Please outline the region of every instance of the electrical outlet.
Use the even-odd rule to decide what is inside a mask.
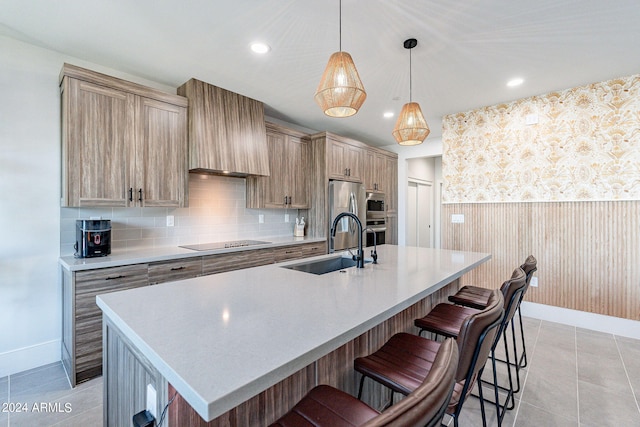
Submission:
[[[538,278],[536,277],[532,277],[530,282],[530,286],[533,287],[538,287]]]
[[[152,384],[148,384],[147,386],[146,397],[146,409],[151,413],[154,418],[157,418],[156,409],[156,391]]]
[[[452,214],[451,217],[451,223],[464,223],[464,214]]]
[[[259,214],[258,218],[259,222],[260,223],[264,223],[264,216],[263,214]]]
[[[286,223],[290,222],[290,219],[289,214],[285,214],[284,217],[284,222]]]
[[[173,227],[174,225],[174,216],[172,215],[168,215],[166,218],[166,226],[169,227]]]

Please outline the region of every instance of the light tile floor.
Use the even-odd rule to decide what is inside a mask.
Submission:
[[[522,390],[516,395],[515,408],[507,412],[503,425],[511,427],[548,426],[604,427],[640,426],[640,340],[626,338],[529,318],[524,318],[529,366],[521,371]],[[0,427],[37,426],[102,426],[102,378],[83,383],[74,389],[70,389],[60,362],[0,379]],[[470,397],[465,404],[459,422],[460,427],[474,427],[482,425],[478,398]],[[489,426],[496,426],[495,409],[487,403]],[[506,366],[499,363],[497,371],[501,383],[506,382]],[[492,389],[484,387],[485,396],[492,393]],[[488,367],[484,377],[488,379],[491,373]],[[16,412],[26,407],[26,411]]]

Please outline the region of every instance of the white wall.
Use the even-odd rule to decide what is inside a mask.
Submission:
[[[396,144],[383,147],[384,149],[394,152],[398,154],[398,245],[406,245],[406,225],[407,187],[407,180],[409,176],[408,160],[417,158],[442,156],[442,138],[427,138],[427,140],[418,146],[401,146]],[[441,166],[436,165],[435,172],[439,171],[441,177]],[[437,176],[433,186],[439,185]],[[435,210],[440,210],[436,207]]]
[[[175,89],[115,70],[18,41],[8,37],[0,36],[0,314],[0,377],[60,360],[61,318],[61,290],[58,265],[58,255],[71,253],[74,218],[100,215],[114,218],[119,228],[118,233],[124,228],[126,233],[135,232],[150,245],[181,241],[192,237],[176,234],[202,231],[204,216],[220,225],[204,224],[208,237],[234,238],[249,229],[264,235],[279,235],[291,232],[291,226],[284,223],[284,212],[260,211],[265,214],[265,224],[256,225],[258,211],[244,210],[239,188],[245,180],[211,180],[217,191],[234,193],[224,203],[234,204],[243,217],[225,218],[206,210],[213,202],[201,201],[205,205],[175,212],[177,227],[171,230],[158,223],[169,210],[145,211],[139,209],[103,210],[60,209],[60,112],[59,73],[66,62],[169,92],[175,93]],[[128,233],[117,244],[127,248]],[[288,211],[294,220],[298,211]]]

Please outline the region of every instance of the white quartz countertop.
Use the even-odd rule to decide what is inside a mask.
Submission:
[[[156,285],[97,296],[97,303],[104,313],[176,389],[204,420],[211,420],[273,385],[427,296],[491,258],[490,254],[387,245],[378,247],[379,265],[367,264],[364,269],[351,268],[322,275],[316,275],[284,268],[288,265],[336,256],[328,255]]]
[[[64,256],[59,258],[59,262],[62,267],[71,271],[77,271],[120,266],[151,262],[155,262],[225,253],[260,249],[298,244],[318,242],[325,242],[326,238],[299,237],[289,236],[278,236],[254,239],[267,242],[266,244],[260,245],[247,246],[200,251],[185,248],[177,246],[170,246],[151,248],[141,248],[122,250],[112,250],[111,254],[103,257],[85,258],[76,258],[73,256]]]

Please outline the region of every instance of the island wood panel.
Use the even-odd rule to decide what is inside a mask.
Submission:
[[[152,384],[156,391],[156,403],[155,414],[161,414],[164,406],[164,402],[168,402],[168,385],[166,381],[152,365],[144,355],[138,351],[135,347],[108,318],[104,317],[104,326],[103,333],[105,350],[110,356],[105,362],[104,383],[105,405],[103,409],[104,425],[110,427],[131,426],[132,415],[146,409],[146,394],[147,384]],[[175,427],[181,424],[174,424]]]
[[[537,258],[539,287],[530,287],[525,297],[527,301],[640,321],[640,264],[637,259],[640,246],[640,201],[600,201],[593,202],[506,203],[476,204],[443,204],[442,248],[492,253],[492,261],[478,267],[463,278],[463,284],[473,284],[489,288],[497,288],[530,253]],[[465,224],[452,224],[449,219],[451,214],[465,214]]]
[[[168,410],[169,426],[194,427],[222,427],[232,426],[263,427],[269,425],[291,409],[310,389],[319,384],[329,384],[357,397],[360,377],[353,369],[353,361],[356,357],[365,356],[377,350],[394,334],[400,332],[418,333],[418,329],[413,326],[414,320],[427,314],[435,304],[446,301],[448,296],[455,293],[459,287],[459,280],[456,280],[357,337],[282,381],[208,423],[202,419],[188,403],[178,394]],[[388,403],[389,391],[381,385],[372,381],[365,381],[363,392],[363,400],[373,407],[381,409]],[[174,396],[175,389],[169,384],[168,396]]]

